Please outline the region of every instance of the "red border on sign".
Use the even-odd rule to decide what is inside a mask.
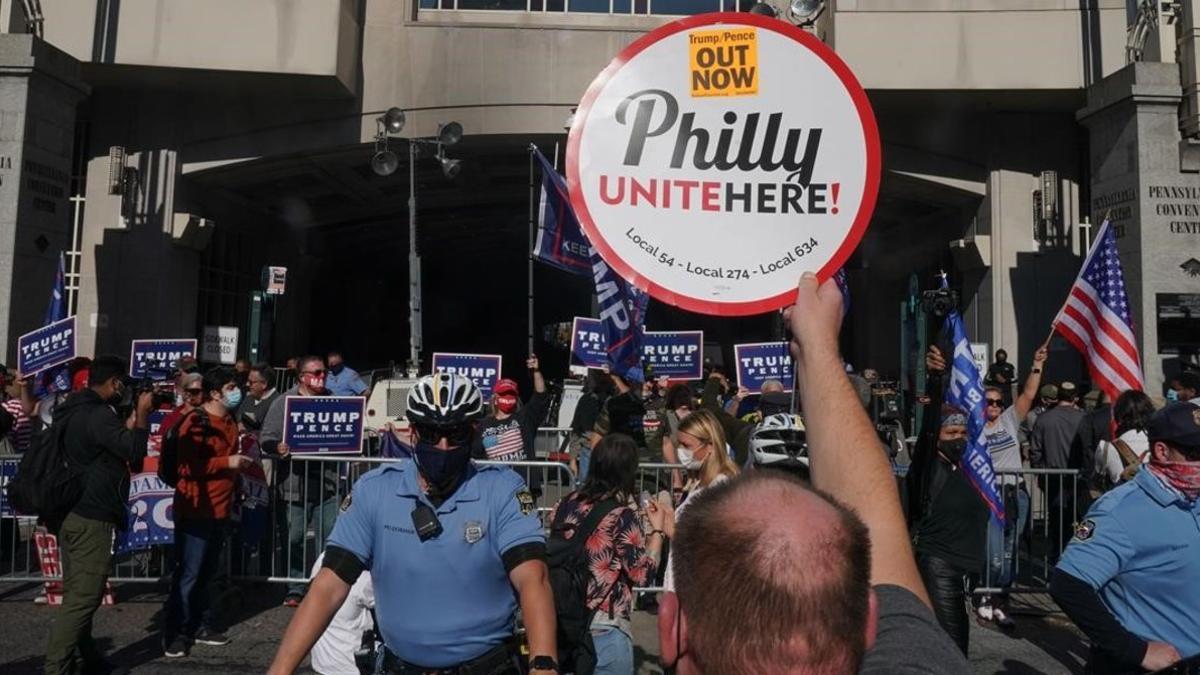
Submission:
[[[743,24],[770,30],[799,42],[824,61],[839,78],[856,106],[863,129],[867,156],[863,199],[847,237],[832,257],[817,273],[819,280],[825,281],[844,265],[863,237],[874,210],[881,176],[881,154],[879,134],[873,110],[863,88],[844,61],[830,48],[814,36],[791,24],[756,14],[723,12],[693,16],[664,25],[646,34],[621,51],[590,85],[578,107],[568,140],[567,153],[567,179],[572,206],[589,240],[609,265],[626,280],[660,301],[698,313],[723,316],[742,316],[770,312],[791,304],[795,298],[793,288],[767,299],[744,302],[721,302],[681,295],[657,284],[639,274],[600,236],[585,202],[578,172],[578,154],[583,130],[594,102],[615,74],[634,57],[660,40],[686,30],[717,24]]]

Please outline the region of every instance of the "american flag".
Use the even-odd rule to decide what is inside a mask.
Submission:
[[[1137,342],[1133,332],[1129,300],[1126,291],[1123,272],[1118,254],[1115,234],[1107,218],[1102,225],[1063,307],[1055,321],[1055,330],[1086,357],[1092,381],[1114,401],[1123,390],[1143,390],[1144,385]]]
[[[489,460],[521,460],[524,450],[524,443],[520,427],[515,425],[502,430],[496,437],[494,443],[485,449]]]

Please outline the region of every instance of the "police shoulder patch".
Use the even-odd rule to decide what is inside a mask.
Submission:
[[[341,513],[345,513],[350,509],[352,501],[352,495],[348,493],[341,503],[339,509]]]
[[[1086,541],[1092,537],[1095,531],[1095,524],[1093,520],[1088,519],[1076,524],[1074,532],[1074,538],[1079,541]]]
[[[529,515],[535,509],[534,499],[530,491],[526,488],[522,488],[515,493],[515,498],[521,511],[522,515]]]

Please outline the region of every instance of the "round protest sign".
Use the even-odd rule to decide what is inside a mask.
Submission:
[[[772,311],[791,303],[800,274],[812,270],[824,281],[842,266],[863,236],[874,207],[880,176],[880,152],[877,126],[865,93],[844,62],[816,37],[782,21],[745,13],[719,13],[690,17],[661,27],[627,46],[591,84],[580,105],[568,140],[567,171],[572,205],[591,243],[619,274],[660,301],[710,315],[744,315]]]

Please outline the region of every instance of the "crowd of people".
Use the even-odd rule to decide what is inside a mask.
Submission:
[[[838,350],[842,295],[806,274],[788,318],[796,377],[793,391],[774,380],[753,396],[715,368],[697,391],[689,385],[591,370],[565,442],[577,482],[558,502],[547,505],[537,473],[473,460],[535,460],[534,437],[552,401],[536,355],[527,359],[533,390],[524,402],[517,381],[500,379],[488,401],[468,378],[444,373],[424,377],[408,391],[406,432],[394,430],[410,457],[363,474],[343,501],[338,464],[295,462],[284,436],[284,403],[289,396],[364,395],[368,385],[336,354],[300,357],[287,364],[295,385],[281,392],[274,367],[242,361],[201,373],[195,361],[182,360],[168,385],[173,400],[152,444],[150,422],[156,390],[132,390],[123,358],[104,355],[74,367],[76,392],[38,402],[25,378],[6,381],[0,410],[7,452],[24,453],[43,417],[80,478],[79,495],[67,512],[44,521],[57,534],[64,567],[64,601],[47,642],[46,673],[121,672],[98,651],[90,630],[111,570],[113,533],[128,524],[129,476],[156,454],[159,478],[174,488],[174,567],[164,612],[163,655],[173,658],[229,642],[212,601],[243,473],[254,472],[276,491],[276,518],[260,545],[286,552],[286,606],[297,608],[270,672],[292,673],[308,655],[320,673],[502,673],[627,675],[635,671],[631,612],[656,603],[661,659],[675,673],[966,673],[971,617],[1011,630],[1015,623],[1009,602],[1035,491],[1044,494],[1050,513],[1073,516],[1050,521],[1051,595],[1091,641],[1096,673],[1145,672],[1200,654],[1200,598],[1186,580],[1200,578],[1200,402],[1196,376],[1185,372],[1171,381],[1165,408],[1136,390],[1088,404],[1072,382],[1042,383],[1048,350],[1037,349],[1023,380],[1001,349],[986,374],[984,437],[1002,496],[1004,518],[992,515],[963,470],[969,412],[944,403],[946,354],[935,345],[926,353],[925,409],[906,480],[898,481],[856,378],[848,376]],[[647,461],[664,461],[671,469],[648,491],[640,468]],[[637,597],[641,587],[662,587],[656,599]],[[1034,479],[1029,467],[1064,471]],[[305,553],[310,542],[322,554],[314,565]]]

